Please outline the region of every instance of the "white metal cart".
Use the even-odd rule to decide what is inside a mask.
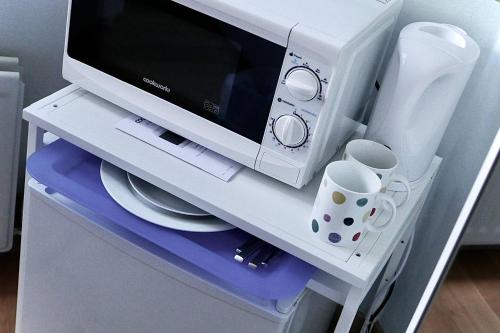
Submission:
[[[259,238],[318,268],[317,272],[306,287],[344,306],[334,332],[348,332],[362,302],[387,264],[379,290],[392,278],[402,256],[408,239],[424,203],[441,160],[436,157],[423,180],[412,194],[410,202],[398,210],[398,220],[384,233],[367,233],[355,248],[334,247],[317,241],[309,230],[308,220],[322,172],[308,185],[299,191],[249,169],[244,169],[228,183],[222,181],[180,160],[115,129],[115,124],[130,114],[126,111],[75,86],[70,86],[36,103],[25,110],[24,117],[30,123],[28,155],[34,152],[42,145],[43,132],[47,131],[123,169],[136,175]],[[24,222],[28,227],[23,233],[20,286],[18,310],[18,331],[25,321],[29,321],[31,308],[25,299],[37,299],[36,289],[45,287],[33,284],[39,271],[30,269],[32,252],[29,248],[36,247],[36,238],[32,234],[37,232],[33,219],[38,218],[31,203],[33,196],[44,195],[36,186],[31,190],[27,188]],[[70,251],[74,234],[59,233],[58,238],[66,243],[60,249]],[[103,299],[109,307],[118,306],[127,299]],[[281,306],[294,305],[296,300],[284,300]],[[99,252],[95,249],[90,250],[98,261]],[[67,266],[68,271],[58,274],[70,274],[71,266]],[[171,300],[171,306],[176,306],[178,300]],[[45,255],[57,255],[53,252]]]

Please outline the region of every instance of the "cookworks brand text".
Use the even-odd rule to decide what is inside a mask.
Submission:
[[[158,83],[153,80],[147,78],[143,78],[143,81],[148,84],[153,86],[166,92],[169,93],[171,92],[171,89],[167,86],[162,85]]]

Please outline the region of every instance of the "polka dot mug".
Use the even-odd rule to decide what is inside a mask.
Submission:
[[[406,193],[405,198],[397,204],[398,208],[408,202],[410,198],[411,188],[407,178],[395,172],[399,166],[399,162],[397,156],[390,149],[383,145],[373,141],[362,139],[358,139],[349,142],[346,146],[343,159],[357,162],[367,167],[375,173],[381,179],[382,185],[381,193],[385,193],[388,188],[394,189],[399,188]],[[401,185],[398,187],[392,187],[397,183]]]
[[[395,220],[397,208],[393,198],[380,192],[382,185],[380,178],[368,168],[354,161],[336,161],[327,166],[315,201],[311,217],[309,222],[311,231],[323,241],[336,246],[350,246],[357,243],[361,238],[363,232],[370,231],[380,232],[384,230]],[[373,217],[376,213],[376,204],[380,201],[385,202],[392,212],[391,218],[382,225],[376,225]]]

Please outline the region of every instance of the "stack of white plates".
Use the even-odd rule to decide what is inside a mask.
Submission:
[[[131,213],[147,221],[161,226],[183,231],[198,232],[213,232],[229,230],[235,227],[227,223],[167,192],[103,160],[100,171],[102,181],[107,191],[118,204]]]

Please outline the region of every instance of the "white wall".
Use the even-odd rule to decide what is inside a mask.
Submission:
[[[420,221],[413,251],[406,268],[398,283],[392,298],[384,314],[382,322],[386,332],[404,332],[427,281],[441,252],[491,143],[500,125],[500,3],[493,0],[442,0],[436,1],[406,0],[399,22],[399,29],[412,22],[419,21],[431,21],[455,24],[466,30],[480,45],[482,53],[474,73],[459,104],[437,154],[445,158]]]
[[[61,75],[61,69],[64,41],[67,0],[0,0],[0,55],[19,57],[25,70],[24,77],[26,83],[25,106],[61,88],[66,84]]]

